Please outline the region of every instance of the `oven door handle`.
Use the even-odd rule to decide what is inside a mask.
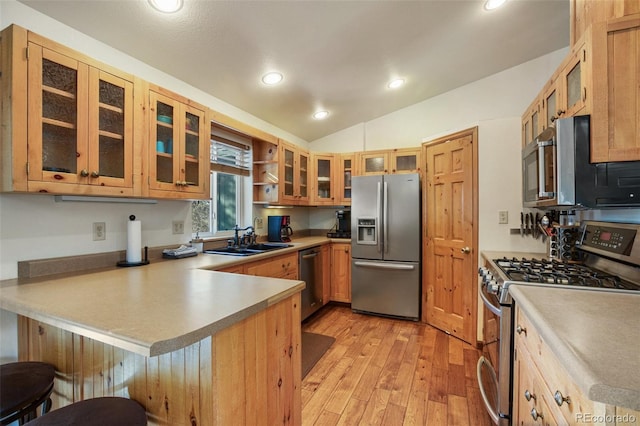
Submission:
[[[503,316],[502,315],[500,307],[493,305],[486,295],[484,289],[486,288],[483,286],[481,286],[480,291],[480,295],[482,300],[484,304],[491,312],[499,317]]]
[[[490,404],[481,380],[481,372],[483,365],[486,365],[492,377],[493,381],[497,384],[497,379],[495,371],[491,365],[484,356],[481,356],[478,361],[477,366],[477,378],[479,386],[482,399],[490,417],[494,424],[498,424],[499,420],[499,416],[497,412],[493,410]]]

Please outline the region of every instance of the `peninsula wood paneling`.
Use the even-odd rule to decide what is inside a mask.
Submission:
[[[300,294],[298,293],[240,322],[185,348],[155,357],[146,357],[24,317],[19,316],[19,359],[49,362],[56,367],[56,378],[52,400],[54,409],[82,400],[103,396],[119,396],[134,399],[145,407],[150,425],[199,425],[208,426],[238,424],[267,425],[280,424],[301,425],[301,401]]]

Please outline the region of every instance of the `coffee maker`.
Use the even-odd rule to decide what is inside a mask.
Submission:
[[[351,238],[351,211],[339,210],[336,213],[336,226],[335,224],[336,232],[329,232],[326,237],[333,238]]]
[[[290,237],[293,233],[292,229],[290,225],[290,216],[286,215],[287,216],[268,216],[268,242],[288,242],[292,241]]]

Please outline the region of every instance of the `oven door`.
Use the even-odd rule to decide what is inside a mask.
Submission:
[[[554,138],[547,140],[537,140],[526,145],[522,152],[522,173],[523,195],[523,205],[526,207],[537,207],[553,205],[556,203],[556,146]]]
[[[492,420],[497,426],[509,425],[511,402],[511,326],[511,307],[499,305],[496,295],[487,292],[485,285],[481,285],[479,290],[484,307],[484,335],[483,354],[480,358],[477,365],[477,378],[483,401]]]

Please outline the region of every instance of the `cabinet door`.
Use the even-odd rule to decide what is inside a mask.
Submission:
[[[337,181],[336,179],[337,188],[336,186],[337,204],[342,205],[351,205],[351,185],[355,162],[355,154],[342,154],[337,156],[338,160]]]
[[[391,153],[390,164],[391,173],[397,174],[408,173],[415,173],[420,171],[420,165],[421,151],[420,147],[415,149],[394,149]]]
[[[533,141],[540,133],[542,129],[540,129],[541,102],[537,98],[529,107],[524,114],[522,120],[522,147],[529,143]]]
[[[579,114],[588,114],[590,110],[584,110],[587,105],[587,99],[590,99],[590,93],[588,93],[587,82],[588,65],[586,62],[590,56],[587,52],[587,46],[583,43],[576,49],[575,49],[566,62],[561,74],[564,95],[559,109],[564,112],[567,117],[573,116]]]
[[[181,109],[180,135],[181,148],[179,160],[179,175],[181,179],[181,186],[183,191],[194,194],[202,194],[206,192],[205,188],[208,188],[209,164],[210,153],[208,148],[209,144],[209,138],[206,130],[208,126],[204,111],[188,105],[183,105]]]
[[[89,85],[89,166],[88,170],[90,183],[94,185],[129,188],[133,188],[133,83],[94,68],[90,68]]]
[[[553,127],[556,120],[561,117],[564,111],[560,110],[558,106],[562,104],[561,98],[562,94],[561,90],[560,81],[556,79],[554,79],[543,95],[543,104],[542,104],[544,120],[543,128]]]
[[[331,247],[331,300],[340,302],[351,303],[351,248],[350,244],[334,243]]]
[[[297,200],[296,204],[301,205],[308,205],[310,196],[308,184],[308,180],[310,164],[310,158],[308,153],[304,151],[298,151],[297,156],[296,170],[296,174],[299,179],[297,183],[298,187],[297,194]]]
[[[180,165],[180,153],[182,149],[180,142],[179,120],[181,116],[179,103],[169,97],[150,91],[151,112],[150,141],[150,180],[149,184],[151,189],[155,189],[167,191],[177,191],[181,185],[179,169]]]
[[[313,195],[312,202],[316,205],[332,205],[336,204],[335,200],[334,157],[333,155],[315,154],[312,156],[313,160]]]
[[[282,178],[281,187],[281,197],[283,203],[295,204],[296,200],[295,187],[296,183],[295,168],[296,153],[295,148],[288,145],[282,144],[280,150],[281,173]]]
[[[58,53],[33,43],[29,43],[28,84],[28,127],[29,165],[28,180],[70,184],[87,183],[89,161],[88,136],[88,82],[89,66],[75,59]]]
[[[359,153],[358,156],[360,165],[359,168],[361,175],[375,175],[389,173],[389,153],[385,151],[368,152]]]
[[[640,14],[630,16],[592,25],[592,47],[591,60],[593,64],[591,72],[592,97],[591,106],[591,162],[632,161],[640,160],[640,48]]]

